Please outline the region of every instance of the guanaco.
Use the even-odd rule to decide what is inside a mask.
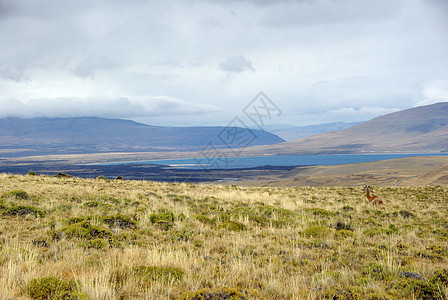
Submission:
[[[370,186],[365,186],[364,189],[365,193],[366,191],[366,196],[368,200],[368,204],[377,205],[383,204],[383,202],[382,200],[377,197],[379,196],[371,195],[370,192]]]

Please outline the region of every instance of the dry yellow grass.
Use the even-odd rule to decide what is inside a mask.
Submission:
[[[55,277],[64,281],[75,280],[79,283],[79,293],[90,299],[176,299],[180,297],[199,300],[189,293],[204,289],[216,299],[219,287],[228,287],[222,294],[244,295],[248,299],[416,299],[428,296],[447,299],[446,282],[433,275],[447,269],[448,253],[448,187],[372,188],[385,201],[383,206],[368,206],[361,188],[293,188],[217,186],[136,181],[100,180],[0,174],[1,215],[0,230],[0,299],[31,299],[27,290],[31,281],[36,278]],[[106,235],[96,238],[72,235],[80,226],[92,226]],[[122,226],[107,223],[103,217],[119,215],[129,221]],[[135,272],[137,266],[165,268],[145,276]],[[405,278],[407,271],[422,275],[428,281]],[[162,270],[180,270],[179,278],[168,275]],[[28,197],[13,191],[27,191]],[[39,210],[46,214],[38,217]]]

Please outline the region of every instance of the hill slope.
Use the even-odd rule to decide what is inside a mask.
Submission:
[[[343,130],[356,125],[360,124],[362,122],[354,122],[350,123],[340,122],[334,122],[332,123],[326,123],[314,125],[289,127],[271,130],[270,131],[268,127],[268,131],[273,133],[288,141],[300,139],[327,132],[339,130]]]
[[[128,120],[95,118],[46,118],[24,119],[14,118],[0,119],[0,153],[12,155],[48,154],[65,153],[86,153],[120,151],[138,152],[145,151],[194,151],[200,150],[211,142],[218,148],[226,148],[225,127],[172,127],[152,126]],[[273,134],[259,130],[251,130],[248,137],[253,138],[251,145],[265,145],[283,142],[284,140]],[[223,140],[218,137],[222,136]]]
[[[426,106],[422,106],[393,113],[378,117],[371,120],[341,131],[335,131],[317,135],[307,138],[288,142],[273,146],[259,147],[253,147],[244,153],[250,154],[296,154],[321,153],[352,153],[375,152],[431,152],[448,151],[448,103],[444,102]]]

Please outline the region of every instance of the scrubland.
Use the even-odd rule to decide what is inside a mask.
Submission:
[[[300,187],[247,187],[98,179],[62,178],[46,176],[25,176],[0,174],[0,299],[448,299],[448,188],[443,186],[429,187],[373,187],[373,192],[385,201],[383,206],[368,206],[361,187]]]

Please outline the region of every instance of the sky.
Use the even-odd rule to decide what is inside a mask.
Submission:
[[[74,117],[87,116],[130,119],[154,125],[178,126],[207,125],[226,125],[237,117],[250,126],[251,120],[243,112],[262,91],[279,110],[265,124],[306,125],[339,121],[348,122],[363,121],[390,112],[448,100],[448,0],[209,0],[173,1],[129,0],[48,0],[32,1],[0,0],[0,117]]]

